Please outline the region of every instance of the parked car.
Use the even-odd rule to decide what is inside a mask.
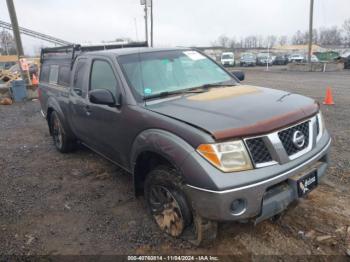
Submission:
[[[311,58],[311,62],[317,63],[318,61],[319,63],[319,60],[316,55],[312,55]]]
[[[313,99],[279,90],[241,84],[236,76],[242,78],[242,73],[234,75],[202,53],[195,50],[184,48],[158,49],[154,48],[135,48],[145,45],[135,44],[122,50],[120,46],[111,46],[102,52],[106,47],[83,47],[79,46],[43,49],[41,56],[42,67],[40,76],[39,93],[42,113],[46,120],[55,146],[61,153],[71,152],[78,141],[128,172],[132,177],[134,191],[137,196],[143,195],[150,213],[161,230],[173,237],[184,236],[195,244],[212,241],[217,236],[217,221],[259,222],[277,215],[298,199],[303,197],[316,188],[328,165],[328,155],[331,139],[325,127],[319,104]]]
[[[267,65],[267,63],[270,67],[273,63],[273,62],[271,54],[267,53],[260,53],[257,55],[256,64],[259,65]]]
[[[256,56],[252,53],[243,53],[240,58],[240,66],[255,66],[256,64]]]
[[[235,64],[234,53],[232,52],[224,52],[223,54],[222,52],[221,59],[221,64],[224,66],[235,66]]]
[[[344,69],[350,69],[350,55],[342,60],[344,60]]]
[[[274,64],[274,60],[275,61],[277,56],[275,55],[271,55],[272,60],[272,64]]]
[[[276,57],[276,58],[273,64],[278,65],[284,65],[288,64],[288,57],[285,55],[279,55],[277,56]]]
[[[305,57],[303,55],[299,54],[292,54],[289,58],[289,62],[297,62],[301,63],[299,62],[303,62],[305,61]]]

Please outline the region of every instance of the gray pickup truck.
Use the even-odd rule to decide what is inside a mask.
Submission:
[[[77,141],[129,172],[132,176],[136,196],[144,196],[151,215],[161,230],[174,237],[183,237],[197,245],[211,241],[216,238],[218,221],[259,222],[278,215],[293,202],[306,195],[317,186],[328,165],[328,153],[331,142],[330,136],[325,127],[318,103],[307,97],[278,90],[241,84],[238,78],[243,79],[242,75],[231,73],[204,54],[193,49],[182,48],[162,49],[148,48],[136,43],[126,46],[95,46],[85,47],[78,45],[42,50],[39,94],[43,115],[46,119],[56,148],[63,153],[73,151]]]

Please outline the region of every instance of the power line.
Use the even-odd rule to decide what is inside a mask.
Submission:
[[[38,32],[36,31],[21,27],[19,27],[19,30],[21,34],[23,34],[39,39],[52,43],[63,46],[73,44],[69,42],[52,36]],[[0,27],[5,28],[3,29],[13,30],[11,24],[4,21],[0,20]]]

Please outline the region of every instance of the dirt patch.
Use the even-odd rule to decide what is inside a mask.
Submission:
[[[292,207],[276,222],[266,221],[256,226],[250,224],[220,223],[218,239],[210,248],[195,248],[182,240],[169,238],[160,232],[147,213],[143,199],[134,199],[131,180],[129,175],[85,148],[81,148],[71,154],[60,154],[54,149],[45,121],[41,118],[39,102],[31,102],[0,107],[0,254],[82,254],[86,255],[117,254],[216,254],[256,255],[261,254],[295,255],[316,254],[345,254],[348,240],[347,231],[350,224],[350,170],[348,141],[350,133],[350,93],[349,89],[350,75],[344,72],[328,73],[265,72],[253,70],[248,70],[245,83],[282,89],[307,95],[322,101],[326,86],[332,86],[336,105],[332,107],[323,107],[325,118],[333,139],[332,154],[332,163],[325,179],[318,189]]]

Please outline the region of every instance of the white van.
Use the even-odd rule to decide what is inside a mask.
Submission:
[[[224,52],[223,54],[222,52],[221,59],[221,64],[224,66],[234,66],[235,64],[234,53],[232,52]]]

